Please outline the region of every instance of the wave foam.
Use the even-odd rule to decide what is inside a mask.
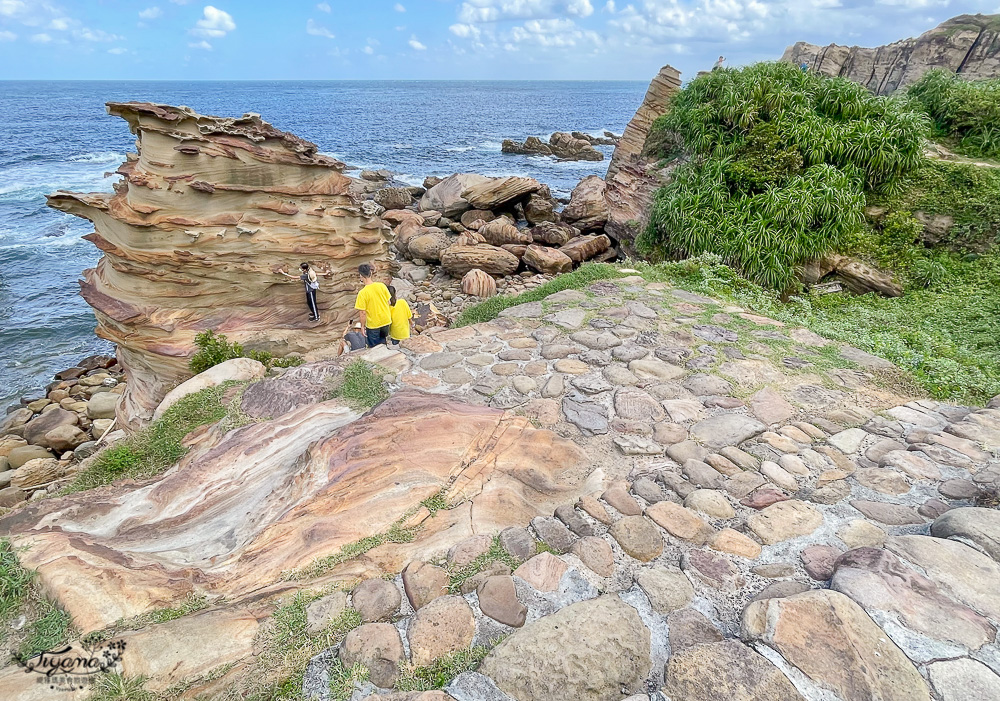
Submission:
[[[67,159],[69,162],[80,163],[120,163],[126,160],[126,154],[110,151],[100,152],[86,153],[72,156]]]

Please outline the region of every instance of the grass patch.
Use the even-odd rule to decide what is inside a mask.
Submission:
[[[89,633],[80,640],[84,645],[93,646],[114,638],[123,631],[138,630],[150,625],[165,623],[195,612],[206,609],[209,605],[207,597],[202,594],[191,594],[176,607],[168,607],[156,609],[140,615],[117,621],[111,626],[105,629]]]
[[[422,501],[421,500],[421,505],[428,509],[433,516],[437,511],[449,508],[449,504],[445,497],[445,491],[443,488],[442,490]]]
[[[197,374],[228,360],[244,357],[260,362],[269,369],[273,367],[291,367],[301,365],[303,361],[302,357],[292,356],[281,358],[274,357],[270,352],[244,348],[241,344],[229,341],[225,335],[216,333],[210,329],[195,336],[195,343],[199,350],[192,357],[189,363],[190,370]]]
[[[494,646],[501,641],[491,641],[492,646],[475,646],[468,650],[464,650],[436,659],[429,665],[421,667],[412,667],[404,669],[394,686],[395,690],[404,692],[421,691],[429,691],[443,688],[460,674],[477,669],[481,662]]]
[[[586,263],[573,272],[561,275],[533,289],[514,296],[497,296],[467,308],[460,314],[451,326],[455,328],[493,320],[505,309],[522,304],[539,301],[557,292],[568,289],[578,289],[586,286],[592,282],[620,277],[617,267],[609,264],[593,263]]]
[[[281,580],[286,581],[315,578],[328,572],[338,565],[361,555],[385,543],[405,543],[412,542],[419,528],[415,527],[408,528],[401,525],[408,515],[394,523],[385,533],[368,536],[357,541],[345,545],[336,553],[315,560],[304,568],[284,572]]]
[[[354,406],[369,409],[379,404],[389,397],[389,393],[379,369],[376,365],[357,358],[346,366],[337,386],[333,389],[329,396],[342,398]]]
[[[8,539],[2,538],[0,542],[0,645],[12,649],[16,648],[16,656],[22,659],[28,659],[44,651],[53,649],[65,643],[75,631],[68,613],[43,595],[38,584],[36,573],[22,566],[12,545]],[[18,616],[25,616],[25,622],[16,632],[10,623]]]
[[[229,409],[222,404],[223,396],[234,383],[225,383],[184,397],[172,406],[158,419],[142,430],[120,443],[101,452],[90,467],[79,474],[76,479],[60,493],[67,494],[86,490],[105,485],[122,478],[141,479],[150,477],[162,472],[175,463],[186,454],[187,449],[182,443],[183,438],[198,427],[219,421],[227,416]]]
[[[462,584],[468,579],[480,572],[490,565],[497,562],[505,564],[514,571],[522,562],[505,550],[497,534],[493,539],[490,548],[466,566],[449,571],[450,579],[449,592],[453,594],[460,593]]]
[[[128,677],[115,673],[98,675],[91,684],[90,691],[87,701],[160,701],[160,697],[144,688],[148,678],[143,676],[135,677]]]
[[[334,660],[329,671],[329,687],[332,699],[336,701],[347,701],[353,695],[355,684],[367,681],[369,677],[369,670],[358,662],[350,668],[346,668],[339,658]]]

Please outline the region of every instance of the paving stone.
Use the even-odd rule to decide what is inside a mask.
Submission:
[[[347,607],[347,594],[342,591],[335,591],[310,603],[306,608],[306,632],[312,635],[318,634],[339,617]]]
[[[573,393],[563,398],[562,405],[563,413],[568,421],[578,427],[584,435],[600,435],[608,432],[608,410],[602,404],[579,393]]]
[[[719,452],[721,455],[745,470],[756,470],[759,464],[759,460],[755,457],[733,446],[728,446],[723,448]]]
[[[662,420],[665,415],[664,410],[654,398],[642,390],[631,387],[622,387],[615,392],[614,401],[615,412],[620,418],[654,422]]]
[[[636,500],[628,494],[626,490],[617,486],[612,486],[602,494],[602,499],[617,510],[617,511],[625,516],[636,516],[642,514],[642,508]]]
[[[631,488],[632,492],[643,499],[648,503],[652,504],[664,500],[664,495],[662,489],[655,481],[646,477],[640,477],[634,481]]]
[[[544,383],[541,393],[544,398],[558,398],[565,392],[565,383],[561,374],[555,374],[547,379]]]
[[[419,609],[439,597],[447,594],[450,583],[450,577],[445,569],[417,560],[410,562],[402,572],[403,587],[409,602],[415,610]]]
[[[586,495],[580,497],[576,506],[585,512],[600,523],[607,525],[614,522],[604,505],[592,496]]]
[[[560,403],[552,399],[533,399],[525,404],[523,408],[523,415],[531,421],[535,421],[543,427],[553,426],[561,421]]]
[[[661,614],[667,614],[682,608],[688,604],[694,597],[694,590],[686,575],[677,568],[673,567],[641,568],[635,575],[635,581],[648,598],[654,611]]]
[[[667,449],[668,456],[676,462],[682,464],[691,459],[698,460],[703,460],[711,452],[695,442],[690,440],[686,440],[670,445]]]
[[[745,506],[758,510],[764,509],[773,504],[791,499],[786,493],[773,487],[761,487],[745,498],[742,499],[740,503]]]
[[[620,436],[615,436],[613,440],[615,445],[623,455],[630,456],[640,455],[644,456],[657,455],[663,455],[664,451],[664,447],[656,442],[642,436],[628,435],[622,435]]]
[[[622,344],[621,340],[612,333],[588,330],[582,330],[571,334],[570,339],[574,342],[594,350],[609,350]]]
[[[714,529],[694,512],[679,505],[668,501],[664,501],[650,506],[646,510],[646,516],[673,536],[679,539],[698,545],[704,545],[714,533]]]
[[[980,490],[976,484],[968,480],[960,479],[951,479],[941,482],[938,486],[938,491],[944,496],[950,499],[960,499],[965,500],[974,498],[980,494]]]
[[[794,576],[795,571],[794,567],[785,563],[771,563],[755,566],[752,570],[753,573],[766,578],[782,578]]]
[[[683,387],[696,396],[723,396],[730,395],[733,390],[732,385],[725,380],[715,375],[703,373],[695,373],[684,379]]]
[[[572,386],[587,395],[594,395],[613,390],[615,387],[601,376],[596,374],[587,374],[572,378],[570,382]]]
[[[760,511],[750,515],[747,520],[747,525],[765,544],[770,545],[797,537],[810,534],[823,524],[823,516],[816,508],[805,502],[797,500],[788,500],[773,504]]]
[[[800,457],[792,454],[784,454],[779,457],[778,464],[785,470],[791,474],[798,476],[807,476],[811,473]]]
[[[833,546],[823,545],[811,545],[802,550],[800,557],[807,574],[813,579],[819,581],[829,580],[833,575],[837,558],[842,554],[841,550]]]
[[[840,528],[837,532],[837,536],[851,549],[863,547],[882,547],[887,537],[886,532],[876,525],[862,519],[855,519]]]
[[[647,357],[650,353],[649,349],[633,343],[627,343],[612,349],[611,354],[613,358],[626,363],[631,361]]]
[[[965,507],[952,510],[937,518],[931,526],[931,534],[939,538],[955,538],[970,542],[994,559],[1000,561],[1000,512],[995,509],[972,507]]]
[[[559,506],[555,510],[554,515],[561,521],[575,534],[579,536],[592,536],[596,533],[594,527],[588,522],[575,510],[573,506],[568,504]]]
[[[704,461],[723,475],[730,477],[741,473],[743,470],[726,458],[718,454],[713,453],[706,456]]]
[[[602,577],[610,577],[614,572],[614,555],[611,547],[604,539],[592,536],[582,538],[574,543],[572,551],[587,567]]]
[[[564,553],[569,552],[576,537],[561,521],[554,517],[537,516],[530,521],[531,525],[541,540],[558,553]]]
[[[721,489],[724,481],[723,475],[707,464],[701,461],[692,459],[684,462],[682,469],[682,473],[686,479],[696,486],[709,489]]]
[[[679,475],[672,472],[662,472],[657,477],[666,487],[670,489],[682,498],[684,498],[697,488]]]
[[[608,532],[628,555],[643,562],[647,562],[656,558],[663,552],[663,542],[661,534],[652,521],[642,516],[625,516],[610,527]]]
[[[557,591],[562,577],[568,570],[568,566],[564,561],[548,552],[543,552],[536,555],[518,567],[513,574],[522,579],[535,589],[541,592],[548,592]]]
[[[751,598],[751,602],[774,598],[782,598],[796,595],[809,590],[809,586],[801,582],[795,581],[782,581],[772,583],[753,597]]]
[[[367,623],[349,632],[340,647],[338,656],[343,665],[349,669],[359,663],[368,670],[370,681],[378,687],[391,688],[399,675],[400,669],[405,659],[405,654],[398,630],[391,623]]]
[[[913,409],[907,406],[898,406],[887,410],[885,413],[904,423],[909,423],[920,427],[929,428],[940,428],[945,422],[939,417],[934,417],[921,411]]]
[[[809,445],[812,441],[812,437],[807,434],[797,427],[793,425],[787,425],[780,428],[777,432],[781,435],[803,445]]]
[[[883,524],[895,526],[913,524],[922,524],[925,520],[909,506],[864,500],[852,500],[850,504],[868,518]]]
[[[746,582],[737,567],[730,561],[710,551],[697,549],[690,549],[682,557],[682,569],[691,576],[716,589],[731,591],[741,588]]]
[[[783,453],[797,453],[800,449],[799,445],[782,435],[770,431],[766,431],[759,436],[759,440],[773,448],[777,451]]]
[[[724,639],[720,632],[703,614],[692,608],[684,608],[670,613],[667,619],[668,631],[668,637],[671,653],[675,654],[697,645],[719,642]]]
[[[527,560],[536,554],[537,545],[535,540],[526,528],[518,527],[508,527],[501,531],[499,535],[500,542],[503,548],[511,555],[521,561]]]
[[[868,435],[863,429],[857,428],[851,428],[827,437],[827,442],[838,449],[845,454],[850,454],[856,452],[860,447],[862,442]]]
[[[499,317],[504,318],[533,319],[541,317],[543,313],[542,302],[530,302],[507,308],[499,313]]]
[[[420,361],[420,367],[426,370],[432,370],[445,368],[455,365],[463,360],[461,353],[455,352],[442,352],[438,353],[434,353],[424,356]]]
[[[398,612],[402,602],[402,598],[398,588],[394,583],[380,579],[370,579],[361,583],[352,591],[351,600],[351,606],[361,615],[363,622],[374,622],[391,618]]]
[[[939,499],[933,498],[927,500],[917,508],[917,513],[922,516],[928,519],[935,519],[951,509],[951,506]]]
[[[576,354],[580,351],[580,347],[564,344],[547,344],[542,346],[541,351],[542,358],[549,360],[565,358],[571,355]]]
[[[614,385],[626,387],[638,384],[641,381],[627,369],[619,365],[612,364],[603,369],[602,374],[607,381]]]
[[[820,488],[814,490],[808,496],[809,501],[816,503],[827,504],[835,504],[850,496],[851,488],[846,480],[839,480],[830,483]]]
[[[526,395],[537,390],[537,384],[535,380],[529,377],[523,376],[517,376],[512,380],[512,385],[515,390],[521,394]]]
[[[902,474],[894,470],[882,468],[859,468],[854,474],[855,479],[863,486],[884,494],[895,495],[904,494],[910,491],[910,486]]]
[[[455,567],[463,567],[473,562],[480,556],[486,553],[492,547],[492,537],[485,535],[475,535],[464,539],[455,544],[448,550],[446,558],[449,565]]]
[[[671,699],[690,701],[711,701],[715,699],[738,699],[742,701],[766,701],[770,700],[793,701],[802,701],[802,697],[784,674],[763,656],[735,639],[692,646],[671,655],[666,667],[664,691]]]
[[[708,544],[712,549],[747,559],[756,559],[761,554],[762,548],[759,544],[744,534],[731,528],[725,528],[713,535]]]
[[[590,366],[583,361],[571,358],[564,358],[555,361],[553,367],[555,371],[571,375],[581,375],[590,371]]]
[[[723,487],[733,498],[741,500],[745,498],[767,482],[762,476],[755,472],[743,472],[726,480]]]
[[[750,404],[753,414],[766,425],[786,422],[795,412],[794,407],[773,389],[766,387],[753,395]]]
[[[472,609],[462,596],[450,595],[437,598],[416,612],[410,621],[407,631],[411,661],[414,666],[426,666],[439,658],[471,648],[475,636],[476,622]]]
[[[604,367],[610,364],[612,361],[610,353],[604,351],[594,350],[587,350],[579,354],[579,359],[594,367]]]
[[[895,450],[888,452],[879,460],[879,464],[888,467],[892,467],[905,473],[914,479],[938,480],[942,477],[939,468],[921,452],[917,451]]]
[[[967,658],[933,662],[927,667],[931,682],[943,701],[1000,701],[1000,678],[983,663]]]
[[[729,519],[735,516],[734,509],[719,490],[709,489],[699,489],[690,493],[684,500],[684,507],[718,519]]]
[[[523,405],[527,401],[527,397],[518,392],[511,387],[504,386],[489,399],[489,406],[500,409],[511,409]]]
[[[711,448],[719,449],[724,447],[737,445],[764,431],[765,426],[757,420],[738,414],[719,414],[696,423],[691,429],[690,434],[692,438]]]
[[[527,608],[517,599],[515,585],[512,577],[507,575],[490,577],[480,584],[477,590],[478,602],[483,614],[503,624],[516,628],[523,626],[526,618]]]
[[[639,379],[650,379],[671,380],[684,375],[684,370],[674,365],[665,362],[656,358],[646,358],[631,361],[628,365],[628,369]]]
[[[582,325],[586,317],[586,311],[579,308],[571,308],[562,310],[546,316],[545,319],[565,329],[577,329]]]
[[[692,326],[692,333],[696,336],[707,341],[715,343],[732,343],[738,341],[738,334],[734,331],[718,326],[697,324]]]
[[[886,438],[877,442],[866,450],[865,457],[874,462],[878,463],[882,457],[891,451],[900,450],[905,450],[906,446],[898,441]]]
[[[485,567],[480,571],[464,580],[459,587],[460,591],[463,596],[475,592],[482,583],[491,576],[511,575],[513,570],[507,565],[500,562],[492,562]]]

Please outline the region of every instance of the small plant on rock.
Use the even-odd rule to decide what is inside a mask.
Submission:
[[[247,350],[240,344],[236,342],[230,342],[224,334],[218,334],[211,330],[196,334],[195,343],[199,350],[192,357],[189,363],[190,370],[197,374],[223,362],[236,358],[245,357],[260,362],[269,368],[274,367],[290,367],[302,364],[302,359],[296,356],[277,358],[270,352],[251,349]]]

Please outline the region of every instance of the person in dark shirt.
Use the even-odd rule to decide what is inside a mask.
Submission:
[[[349,352],[362,349],[367,347],[367,342],[360,322],[355,322],[353,326],[344,336],[344,341],[343,352]]]

